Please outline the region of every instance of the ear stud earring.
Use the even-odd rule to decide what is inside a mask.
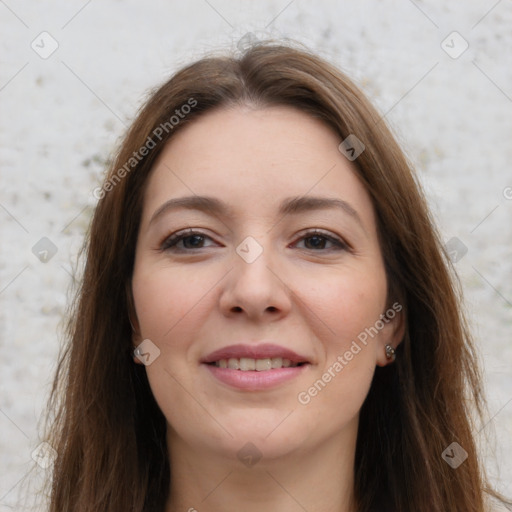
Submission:
[[[396,359],[396,352],[394,348],[391,345],[387,344],[385,346],[386,358],[393,361]]]

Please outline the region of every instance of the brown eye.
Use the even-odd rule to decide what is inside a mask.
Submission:
[[[318,230],[314,230],[306,233],[299,241],[304,241],[305,249],[310,250],[316,251],[335,250],[348,250],[348,247],[346,243],[336,237]],[[326,247],[326,244],[331,244],[331,245]]]
[[[190,230],[186,232],[176,233],[165,239],[161,246],[161,251],[170,250],[185,251],[205,248],[204,244],[207,239],[211,240],[211,238],[203,233]]]

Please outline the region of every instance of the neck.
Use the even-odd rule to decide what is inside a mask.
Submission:
[[[172,479],[170,496],[167,503],[166,512],[215,512],[227,510],[243,510],[247,512],[259,512],[263,510],[285,512],[351,512],[355,510],[353,490],[354,482],[355,434],[346,432],[310,451],[298,451],[273,459],[264,456],[252,466],[247,467],[236,458],[220,454],[206,453],[203,448],[198,449],[182,443],[168,435]]]

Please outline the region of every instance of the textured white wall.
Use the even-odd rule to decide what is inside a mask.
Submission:
[[[0,236],[0,354],[0,510],[13,510],[20,481],[32,462],[31,453],[39,445],[37,423],[54,369],[59,343],[58,327],[64,311],[73,266],[95,199],[91,193],[101,178],[104,163],[150,87],[160,83],[179,66],[209,50],[232,47],[249,31],[258,37],[289,37],[305,43],[332,61],[357,80],[391,124],[412,161],[416,164],[445,240],[456,237],[468,250],[457,264],[485,370],[490,412],[489,422],[478,438],[496,432],[496,458],[489,454],[488,465],[498,487],[512,494],[512,173],[510,168],[512,131],[512,5],[509,0],[436,1],[257,1],[193,0],[186,2],[158,0],[148,3],[125,0],[39,2],[4,0],[0,2],[1,61],[0,74]],[[40,238],[47,237],[58,251],[44,264],[33,254],[49,248]]]

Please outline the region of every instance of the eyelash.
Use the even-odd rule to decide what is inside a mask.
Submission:
[[[174,248],[178,243],[187,238],[198,236],[212,239],[209,236],[199,231],[195,231],[190,229],[185,232],[178,232],[168,237],[161,243],[160,250],[163,251],[186,252],[194,251],[194,249],[180,249]],[[306,232],[302,235],[299,241],[315,237],[323,238],[332,243],[335,247],[328,249],[322,249],[318,250],[312,249],[304,249],[306,250],[310,250],[314,252],[322,252],[336,250],[341,250],[350,251],[349,245],[340,239],[318,229],[314,229]],[[201,247],[198,249],[202,249],[205,247]]]

